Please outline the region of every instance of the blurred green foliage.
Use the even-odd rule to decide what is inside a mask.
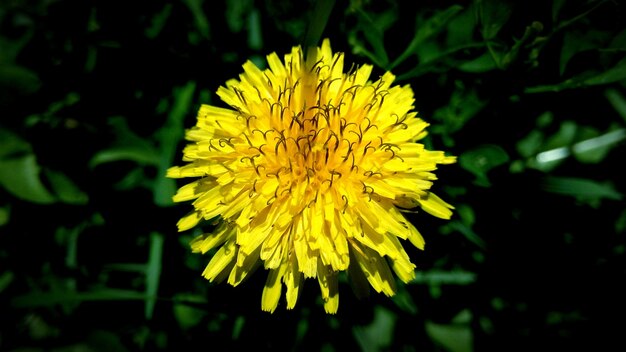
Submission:
[[[115,351],[229,349],[283,350],[444,351],[523,351],[540,346],[550,349],[624,350],[626,227],[624,158],[626,146],[626,6],[618,1],[595,0],[511,1],[492,0],[415,2],[386,0],[298,1],[275,0],[94,2],[89,1],[0,1],[0,351]],[[239,288],[210,284],[199,275],[208,258],[190,254],[188,243],[193,234],[176,234],[175,223],[186,209],[170,205],[177,183],[164,177],[166,168],[179,162],[184,128],[192,126],[200,103],[220,104],[213,94],[219,85],[241,73],[241,64],[249,58],[262,67],[264,54],[287,52],[291,46],[319,40],[319,36],[330,38],[334,50],[346,52],[347,62],[374,63],[376,75],[392,69],[400,84],[410,84],[416,93],[415,107],[431,125],[426,143],[459,156],[459,163],[438,170],[437,192],[457,207],[449,223],[412,213],[406,214],[427,238],[426,252],[409,252],[419,269],[416,279],[391,299],[375,295],[358,300],[345,282],[341,284],[341,303],[338,315],[325,316],[314,282],[307,285],[294,311],[260,312],[261,272]]]

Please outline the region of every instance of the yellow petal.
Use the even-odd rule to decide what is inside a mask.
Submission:
[[[353,241],[351,242],[355,259],[373,288],[378,292],[382,292],[391,297],[395,292],[395,283],[388,265],[380,255],[369,248],[361,246]]]
[[[207,141],[215,137],[215,128],[212,127],[214,126],[210,126],[203,124],[199,126],[195,126],[185,132],[185,137],[188,141],[203,142]]]
[[[367,81],[371,74],[373,67],[373,66],[368,64],[364,64],[358,68],[355,74],[354,81],[351,80],[352,76],[348,80],[351,84],[358,85],[363,85],[367,83]]]
[[[321,235],[325,220],[324,219],[324,214],[322,206],[317,202],[311,207],[306,209],[303,213],[303,218],[310,223],[310,230],[306,233],[309,246],[312,250],[320,249],[320,243],[318,243],[318,239]]]
[[[222,216],[226,219],[230,219],[235,217],[239,215],[244,208],[249,205],[249,193],[246,189],[237,195],[233,198],[228,200],[228,204],[226,204],[222,210]]]
[[[283,202],[278,202],[266,207],[258,213],[246,227],[240,229],[237,238],[237,242],[240,246],[240,249],[246,253],[250,253],[258,248],[269,235],[278,215],[285,211],[286,204]]]
[[[247,255],[241,251],[238,251],[237,259],[236,260],[236,265],[232,269],[228,278],[228,283],[233,286],[239,285],[253,269],[258,262],[259,264],[259,258],[260,246],[257,250]]]
[[[326,313],[330,314],[334,314],[337,312],[339,303],[339,297],[337,283],[337,277],[335,272],[328,267],[319,263],[318,266],[318,282],[319,282],[323,300]]]
[[[290,236],[286,233],[290,230],[275,230],[276,233],[280,234],[280,242],[273,247],[273,250],[270,250],[271,253],[264,259],[262,258],[265,262],[265,268],[270,269],[277,268],[284,260],[286,255],[290,252],[289,241]],[[296,260],[294,255],[292,260]]]
[[[267,59],[268,65],[273,74],[277,77],[283,77],[287,75],[286,69],[285,68],[282,62],[276,53],[273,53],[269,55],[268,54]]]
[[[283,277],[285,269],[285,265],[281,265],[279,269],[274,269],[270,270],[263,290],[262,297],[262,310],[272,313],[274,312],[277,306],[280,299],[281,293],[281,278]]]
[[[178,231],[180,232],[185,231],[192,228],[196,226],[203,217],[201,212],[199,211],[194,211],[182,218],[177,222]]]
[[[387,233],[387,232],[406,237],[406,227],[402,218],[396,217],[389,208],[390,208],[389,202],[384,206],[376,201],[375,201],[361,203],[357,208],[358,214],[362,217],[369,226],[377,232],[382,233]]]
[[[307,241],[306,240],[305,232],[303,225],[302,217],[298,217],[297,219],[294,219],[294,227],[297,229],[293,241],[294,249],[298,263],[299,270],[303,273],[305,277],[315,277],[317,272],[317,253],[311,250]]]
[[[415,270],[416,266],[409,261],[408,256],[403,256],[398,258],[391,261],[392,267],[393,270],[400,279],[405,283],[412,281],[415,277]]]
[[[287,270],[283,278],[286,287],[286,291],[287,309],[292,309],[294,308],[298,298],[300,290],[302,278],[302,274],[298,270],[297,261],[293,257],[289,261],[287,265]]]
[[[423,250],[425,245],[425,241],[421,234],[419,232],[412,224],[407,222],[408,230],[409,230],[408,234],[408,238],[410,242],[411,243],[416,247],[419,249]]]
[[[191,200],[197,198],[204,193],[217,185],[213,180],[204,178],[182,186],[172,198],[174,202],[179,202]]]
[[[199,160],[187,165],[180,167],[172,167],[167,170],[166,177],[171,178],[198,177],[203,177],[209,175],[218,176],[228,171],[224,166],[220,164],[216,164],[208,161],[203,161]]]
[[[334,244],[336,249],[339,254],[347,256],[349,252],[347,239],[345,234],[342,230],[343,226],[342,218],[339,212],[340,211],[336,211],[336,215],[331,225],[332,227],[330,234],[333,238]],[[350,226],[346,224],[345,226]]]
[[[192,203],[197,210],[202,212],[203,217],[208,220],[217,216],[223,211],[224,204],[223,201],[223,197],[221,193],[221,187],[217,186],[211,188],[205,192]]]
[[[204,104],[199,108],[198,117],[199,122],[210,124],[212,126],[218,127],[222,130],[227,131],[241,131],[241,125],[239,119],[239,115],[236,111],[229,109]],[[218,89],[218,95],[219,93],[220,89]]]
[[[454,207],[444,201],[437,196],[433,193],[429,193],[427,198],[418,200],[422,208],[423,209],[430,214],[438,217],[444,219],[450,219],[452,214],[451,209],[454,209]]]
[[[197,237],[190,243],[193,252],[199,252],[203,254],[225,242],[225,241],[234,236],[235,233],[234,228],[227,226],[223,226],[222,228],[210,234],[204,234]]]
[[[350,284],[357,298],[362,299],[368,297],[370,293],[370,285],[363,271],[358,263],[354,249],[350,253],[350,262],[352,263],[348,268],[348,276]]]
[[[272,229],[269,234],[263,242],[260,257],[262,260],[266,260],[272,256],[280,245],[279,244],[283,236],[287,236],[284,231],[279,231],[276,229]],[[274,268],[277,266],[270,266],[269,267]]]
[[[209,263],[203,272],[203,276],[210,281],[212,281],[225,269],[234,261],[237,252],[236,248],[235,241],[229,241],[218,250]]]

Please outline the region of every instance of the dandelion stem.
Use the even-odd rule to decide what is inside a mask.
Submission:
[[[320,40],[324,29],[327,23],[333,8],[335,0],[317,0],[313,12],[303,43],[303,47],[308,48],[314,48]]]

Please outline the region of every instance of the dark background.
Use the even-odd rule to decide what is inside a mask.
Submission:
[[[587,348],[596,351],[625,350],[626,317],[626,230],[624,154],[626,150],[626,6],[618,1],[419,1],[337,1],[328,18],[315,11],[315,1],[159,1],[2,1],[0,12],[0,351],[141,351],[164,350],[258,350],[471,351]],[[400,286],[394,299],[375,294],[359,301],[346,282],[341,282],[339,314],[325,315],[316,282],[309,279],[295,309],[287,312],[283,301],[274,314],[260,312],[260,302],[265,273],[261,270],[240,287],[211,284],[199,275],[210,258],[189,253],[188,241],[199,232],[177,233],[175,222],[189,210],[189,204],[172,205],[170,198],[179,183],[163,178],[166,168],[181,164],[183,130],[192,126],[201,103],[223,106],[213,92],[228,79],[237,77],[248,58],[263,68],[265,55],[276,51],[280,56],[305,40],[307,29],[319,28],[328,20],[322,36],[330,38],[333,50],[346,52],[346,70],[351,62],[375,64],[374,77],[390,69],[400,84],[410,84],[416,94],[416,108],[430,125],[426,145],[459,156],[458,163],[440,168],[434,190],[457,208],[451,221],[442,221],[420,212],[409,216],[427,240],[426,250],[407,249],[419,272],[415,282]]]

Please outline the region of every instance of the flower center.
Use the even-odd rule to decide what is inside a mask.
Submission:
[[[382,129],[375,123],[387,92],[370,84],[362,86],[354,84],[355,74],[348,75],[343,79],[325,79],[313,71],[292,83],[288,79],[274,91],[272,99],[264,97],[258,91],[258,99],[247,99],[240,90],[237,94],[248,112],[239,111],[242,123],[246,124],[243,134],[246,150],[240,150],[244,155],[239,161],[250,163],[261,182],[255,181],[252,192],[272,193],[268,205],[279,198],[296,197],[291,201],[303,207],[315,202],[321,192],[336,192],[336,184],[349,182],[371,196],[375,191],[365,183],[365,179],[383,176],[379,170],[383,163],[396,157],[393,146],[384,142],[385,133],[402,126],[402,120],[396,117],[396,123]],[[335,199],[342,199],[340,195],[334,193]],[[270,117],[261,119],[257,116]]]

